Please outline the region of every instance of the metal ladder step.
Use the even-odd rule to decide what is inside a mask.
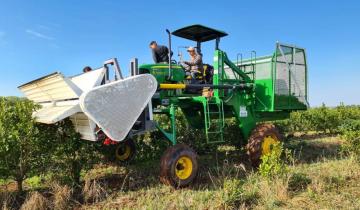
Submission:
[[[218,101],[212,102],[207,101],[204,108],[205,116],[205,125],[206,139],[207,143],[219,143],[224,141],[223,136],[224,130],[224,111],[222,99]],[[217,134],[219,135],[211,136],[211,138],[209,134],[210,134]],[[214,111],[212,110],[216,109],[219,111]]]

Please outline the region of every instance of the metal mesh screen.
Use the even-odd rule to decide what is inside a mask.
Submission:
[[[236,79],[234,72],[230,68],[226,66],[224,69],[225,73],[225,77],[228,79]]]
[[[272,77],[271,73],[272,69],[272,62],[271,57],[267,57],[265,58],[260,58],[255,60],[255,59],[251,61],[248,60],[243,62],[243,63],[238,65],[239,68],[246,73],[252,79],[254,79],[252,74],[251,72],[255,71],[255,76],[256,80],[269,79],[273,78]],[[236,79],[236,78],[232,70],[227,66],[225,66],[224,71],[225,69],[226,78],[232,79]]]
[[[306,104],[306,90],[305,85],[306,87],[306,82],[305,75],[306,77],[305,70],[305,66],[301,65],[293,65],[293,69],[291,71],[291,94],[296,97],[299,101],[305,104]]]
[[[257,63],[256,66],[256,78],[257,80],[266,79],[271,79],[271,60],[270,62],[262,63]]]
[[[278,45],[277,50],[276,74],[275,77],[276,78],[275,85],[275,107],[278,109],[293,109],[305,107],[307,106],[306,79],[306,74],[305,55],[304,50],[293,47],[288,46]]]
[[[277,63],[276,66],[276,76],[275,89],[275,93],[279,95],[289,95],[289,72],[286,64],[284,63]]]

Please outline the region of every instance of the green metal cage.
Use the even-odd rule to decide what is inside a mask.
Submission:
[[[256,87],[255,95],[256,99],[255,106],[256,111],[269,112],[288,110],[304,110],[309,106],[308,99],[307,72],[307,66],[305,49],[296,46],[277,43],[275,51],[271,56],[256,57],[256,53],[253,51],[250,59],[239,59],[235,62],[238,67],[249,75],[250,78],[254,80]],[[235,76],[229,67],[225,67],[226,78],[233,79]]]

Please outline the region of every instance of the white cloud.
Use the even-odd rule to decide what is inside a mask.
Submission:
[[[54,40],[54,38],[46,35],[42,33],[29,29],[28,28],[25,32],[35,37],[48,40]]]

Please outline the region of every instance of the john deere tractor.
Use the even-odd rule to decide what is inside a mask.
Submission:
[[[57,72],[26,84],[19,87],[29,99],[41,104],[43,108],[34,114],[38,121],[44,123],[55,123],[68,117],[72,120],[76,129],[84,139],[95,141],[108,141],[117,143],[116,155],[122,162],[133,158],[135,148],[132,140],[134,136],[158,129],[172,145],[164,153],[161,159],[160,176],[162,182],[177,187],[189,185],[197,175],[199,165],[196,152],[185,144],[177,144],[176,110],[180,109],[191,126],[203,130],[206,137],[205,144],[219,144],[224,142],[225,118],[236,118],[242,136],[237,139],[245,142],[248,155],[253,165],[259,166],[261,156],[270,152],[273,145],[282,141],[278,131],[272,124],[264,122],[287,118],[293,110],[305,110],[309,107],[307,92],[307,67],[305,50],[296,46],[277,43],[273,55],[256,58],[256,52],[252,51],[250,59],[239,59],[233,62],[219,46],[221,38],[226,37],[227,33],[200,25],[193,25],[171,32],[167,30],[171,52],[171,37],[175,36],[190,40],[195,42],[197,53],[202,54],[201,47],[204,42],[215,41],[213,63],[205,65],[202,71],[195,78],[187,76],[185,69],[178,63],[170,58],[168,63],[137,65],[136,58],[131,64],[131,72],[129,77],[124,79],[116,59],[107,60],[103,66],[91,72],[68,78]],[[168,115],[168,126],[163,127],[152,115]],[[109,66],[114,66],[114,80],[110,79]]]

